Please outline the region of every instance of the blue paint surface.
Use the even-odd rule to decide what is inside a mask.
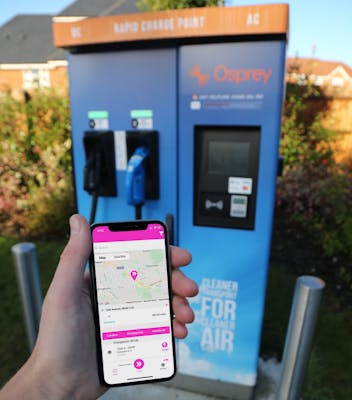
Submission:
[[[280,42],[260,42],[187,46],[180,50],[180,84],[179,107],[180,115],[179,146],[182,150],[179,155],[179,231],[180,245],[188,248],[193,253],[193,266],[190,270],[190,275],[200,286],[200,294],[191,302],[196,314],[196,322],[189,327],[189,336],[180,346],[180,372],[196,376],[253,386],[255,384],[265,295],[275,195],[281,110],[283,94],[283,72],[285,52],[285,44]],[[259,126],[261,131],[255,229],[247,230],[194,226],[192,201],[193,185],[193,159],[194,125],[214,125]],[[192,109],[192,101],[199,101],[198,109]]]
[[[89,130],[88,110],[104,110],[109,112],[109,129],[114,131],[131,130],[131,110],[153,110],[153,128],[159,132],[160,159],[160,200],[148,200],[143,210],[143,218],[148,219],[160,218],[164,220],[167,213],[176,214],[176,126],[176,49],[164,49],[160,50],[112,52],[93,54],[69,54],[69,70],[73,141],[74,171],[78,209],[85,217],[89,217],[91,202],[91,197],[83,189],[83,170],[85,159],[82,139],[85,130]],[[96,218],[96,222],[109,221],[129,220],[134,219],[134,208],[127,204],[125,189],[125,171],[118,171],[116,175],[118,196],[112,197],[99,198]]]

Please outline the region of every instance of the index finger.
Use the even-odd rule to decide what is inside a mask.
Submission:
[[[171,262],[173,268],[177,268],[179,267],[188,265],[190,263],[192,259],[192,255],[186,250],[182,248],[174,246],[170,246]]]

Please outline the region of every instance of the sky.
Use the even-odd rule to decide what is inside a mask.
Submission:
[[[315,57],[324,60],[343,62],[352,67],[352,46],[349,44],[352,37],[352,25],[351,21],[352,11],[352,0],[280,0],[226,0],[227,5],[244,5],[278,3],[288,3],[290,6],[290,29],[288,47],[287,52],[288,56],[311,57]],[[73,2],[73,0],[11,0],[13,1],[2,0],[0,6],[0,26],[17,14],[32,14],[36,13],[51,14],[56,15],[63,9]]]

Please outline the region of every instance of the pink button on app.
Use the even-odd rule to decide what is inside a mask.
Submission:
[[[144,366],[144,361],[141,359],[136,359],[134,362],[134,367],[137,369],[142,369]]]

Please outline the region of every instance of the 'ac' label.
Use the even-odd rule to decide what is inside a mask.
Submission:
[[[247,26],[258,26],[260,23],[260,14],[258,13],[249,13],[247,17]]]

